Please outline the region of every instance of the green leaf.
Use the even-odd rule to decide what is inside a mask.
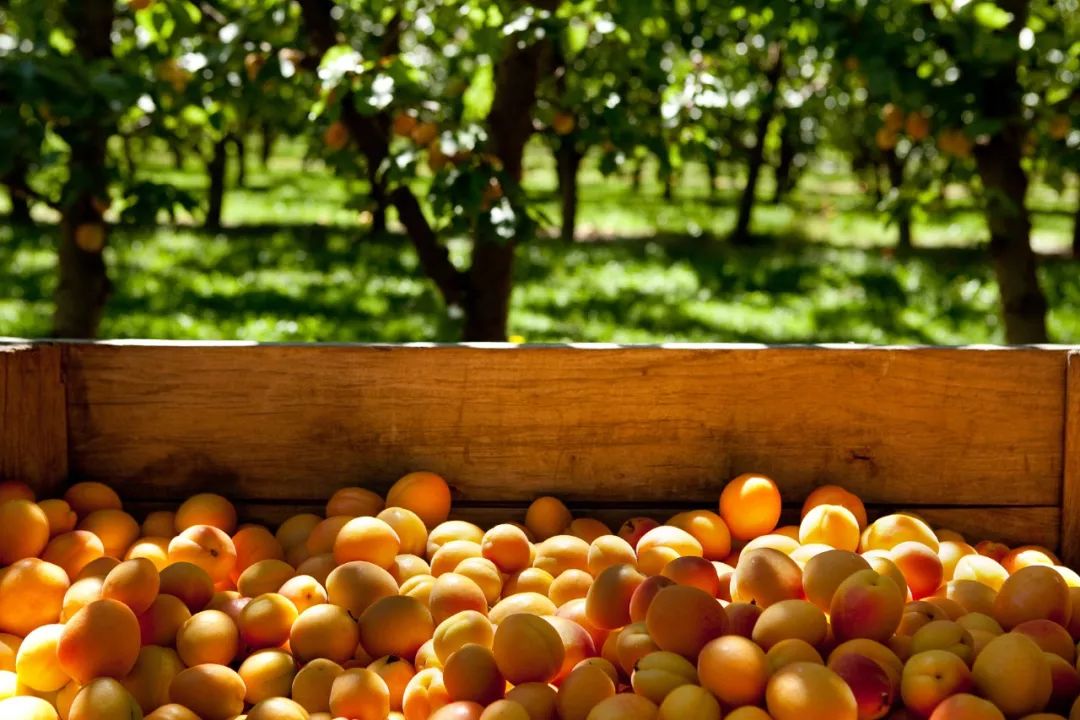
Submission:
[[[74,49],[74,42],[65,33],[58,29],[54,28],[49,33],[49,45],[62,55],[69,55]]]
[[[494,81],[493,68],[490,61],[486,61],[479,64],[463,97],[464,112],[463,116],[464,122],[478,122],[483,120],[490,110],[493,101],[494,91]]]
[[[1004,28],[1009,25],[1013,18],[1013,14],[1006,11],[992,2],[978,2],[973,9],[973,18],[981,25],[992,30],[998,30]]]

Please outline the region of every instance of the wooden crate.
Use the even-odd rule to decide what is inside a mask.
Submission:
[[[69,480],[100,480],[115,487],[135,511],[157,507],[199,490],[215,490],[236,499],[247,517],[273,523],[298,510],[319,509],[335,488],[356,484],[381,490],[410,469],[429,469],[444,475],[456,490],[455,516],[486,522],[517,516],[537,494],[550,493],[614,523],[637,513],[662,516],[688,506],[713,507],[724,481],[743,471],[762,471],[777,479],[793,512],[813,487],[834,482],[859,493],[873,513],[904,507],[971,536],[1057,546],[1071,563],[1080,563],[1080,357],[1066,348],[905,349],[901,348],[709,346],[649,347],[582,346],[536,347],[261,345],[188,343],[9,343],[0,345],[0,478],[29,480],[43,495],[58,493]]]

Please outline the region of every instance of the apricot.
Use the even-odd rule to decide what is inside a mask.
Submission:
[[[139,536],[140,528],[137,522],[126,512],[116,509],[101,509],[84,516],[76,528],[91,532],[99,537],[104,547],[105,555],[114,558],[122,558],[130,546]]]
[[[408,554],[419,556],[425,554],[428,535],[428,530],[420,516],[408,509],[399,507],[389,507],[377,513],[376,518],[384,522],[392,528],[399,538],[399,553]]]
[[[802,580],[806,599],[824,611],[829,611],[836,588],[848,577],[858,571],[870,569],[869,563],[863,558],[853,552],[842,550],[830,550],[814,556],[803,567]]]
[[[992,702],[1007,716],[1019,716],[1040,711],[1044,708],[1050,699],[1053,687],[1050,667],[1040,647],[1028,636],[1018,633],[1005,633],[989,641],[978,654],[973,665],[972,674],[975,686],[981,695]],[[1032,567],[1025,570],[1039,569]]]
[[[857,521],[860,530],[867,527],[867,514],[863,502],[856,495],[841,487],[834,485],[825,485],[814,489],[807,497],[802,507],[800,517],[805,518],[813,508],[823,505],[834,505],[843,507],[853,514]]]
[[[571,620],[583,628],[591,636],[595,649],[600,649],[611,631],[596,627],[588,618],[586,612],[586,598],[577,598],[557,607],[556,615]]]
[[[15,672],[19,683],[36,691],[47,693],[58,691],[68,683],[70,678],[58,661],[56,650],[65,627],[56,623],[41,626],[31,631],[21,643],[15,661]]]
[[[386,682],[389,693],[391,711],[401,711],[404,693],[410,680],[416,675],[416,671],[411,663],[401,658],[390,656],[385,656],[368,665],[368,669],[374,671]],[[504,689],[500,686],[500,696]]]
[[[904,607],[904,599],[895,583],[887,577],[872,570],[864,570],[854,573],[841,583],[835,592],[830,609],[831,628],[836,639],[840,642],[855,638],[865,638],[884,641],[893,635],[900,623]]]
[[[31,500],[23,499],[13,499],[0,503],[0,566],[10,565],[20,560],[41,555],[49,542],[50,534],[49,520],[45,512]]]
[[[422,644],[433,636],[434,622],[428,608],[414,598],[403,596],[390,596],[378,599],[366,609],[359,619],[360,640],[364,648],[374,657],[390,655],[403,657],[411,661]]]
[[[994,704],[984,699],[968,693],[960,693],[947,698],[938,704],[930,716],[930,720],[1005,720],[1005,716]]]
[[[345,671],[340,665],[330,660],[322,658],[317,658],[307,663],[298,671],[293,680],[290,694],[293,699],[310,713],[329,711],[329,700],[333,681]]]
[[[1047,619],[1036,619],[1023,622],[1013,627],[1012,632],[1020,633],[1026,635],[1036,642],[1044,652],[1058,655],[1071,664],[1075,663],[1077,655],[1077,648],[1067,630],[1059,624]]]
[[[237,557],[231,578],[235,582],[243,572],[253,565],[262,561],[269,560],[285,561],[285,550],[273,534],[263,526],[255,525],[245,525],[231,536]]]
[[[439,549],[446,543],[457,540],[469,541],[478,544],[482,543],[484,532],[480,527],[470,522],[458,520],[448,520],[438,525],[430,530],[426,550],[427,558],[432,558]]]
[[[366,609],[378,600],[387,597],[397,595],[399,588],[390,573],[378,566],[365,561],[355,561],[338,566],[327,576],[325,585],[329,602],[345,609],[353,619],[359,619]]]
[[[323,518],[313,513],[303,513],[290,517],[280,524],[275,533],[275,537],[286,552],[297,546],[305,544],[312,531],[322,522]]]
[[[405,553],[399,553],[395,558],[393,563],[388,569],[391,575],[399,585],[411,578],[422,575],[431,575],[431,569],[429,564],[421,556]],[[500,590],[501,588],[501,575],[500,577]]]
[[[906,541],[898,544],[890,550],[893,561],[901,571],[914,599],[918,600],[934,593],[941,584],[944,574],[942,563],[938,555],[927,546],[919,542]]]
[[[555,628],[563,645],[564,657],[562,665],[552,680],[554,684],[559,684],[580,661],[597,655],[597,649],[589,633],[583,628],[572,621],[562,617],[551,615],[540,617]]]
[[[771,647],[766,654],[770,670],[773,674],[781,668],[794,662],[813,662],[825,664],[819,652],[811,645],[802,639],[790,638],[778,642]]]
[[[605,535],[594,540],[590,545],[587,558],[587,571],[595,577],[604,570],[614,565],[625,564],[636,567],[637,557],[635,550],[625,539],[612,535]]]
[[[621,525],[617,534],[619,537],[629,543],[632,547],[636,547],[638,541],[648,532],[655,528],[660,526],[660,523],[654,519],[649,517],[634,517],[627,520]]]
[[[579,518],[571,521],[564,533],[579,538],[590,544],[598,538],[607,535],[612,535],[611,528],[601,521],[595,518]]]
[[[253,706],[247,714],[246,720],[309,720],[309,714],[304,708],[294,701],[286,697],[274,697],[262,701]]]
[[[0,481],[0,504],[11,500],[20,499],[33,502],[37,499],[34,491],[27,483],[19,481],[10,480],[6,481]]]
[[[140,651],[135,664],[130,673],[121,679],[121,683],[134,699],[144,713],[149,713],[161,706],[169,703],[169,689],[172,681],[185,667],[177,652],[170,647],[144,646]]]
[[[154,565],[155,569],[159,571],[168,565],[168,546],[170,539],[163,537],[144,537],[136,540],[128,549],[124,556],[123,560],[130,560],[138,558],[144,558],[148,560]]]
[[[65,623],[77,612],[90,603],[101,599],[101,590],[105,579],[97,577],[88,577],[77,581],[69,587],[63,598],[63,603],[60,615],[60,621]]]
[[[16,696],[5,699],[0,699],[0,717],[9,718],[13,720],[59,720],[59,716],[53,706],[47,701],[37,697],[27,696]]]
[[[544,496],[534,500],[526,511],[525,524],[530,533],[539,540],[542,541],[559,534],[565,530],[572,520],[572,516],[569,510],[559,499],[549,496]]]
[[[384,500],[377,493],[365,488],[352,486],[338,489],[331,496],[326,504],[325,513],[326,517],[345,516],[352,518],[363,516],[374,516],[385,508]]]
[[[647,698],[659,706],[671,691],[681,686],[689,684],[697,685],[697,673],[694,664],[680,655],[665,651],[658,651],[646,655],[635,664],[631,678],[631,684],[635,693]]]
[[[185,530],[198,525],[206,525],[214,527],[228,534],[233,533],[236,528],[237,516],[235,508],[229,500],[217,494],[211,493],[205,493],[192,496],[183,502],[177,509],[174,523],[176,532],[182,534]]]
[[[427,720],[434,711],[449,703],[449,698],[443,682],[441,669],[430,668],[419,671],[408,683],[402,701],[403,714],[407,720]]]
[[[339,564],[355,561],[367,561],[384,568],[390,568],[400,548],[400,539],[391,526],[377,517],[354,517],[340,529],[333,545],[334,560]]]
[[[41,553],[41,559],[61,567],[70,578],[76,577],[86,565],[95,560],[104,556],[105,550],[100,538],[92,532],[81,530],[61,534],[51,539]]]
[[[483,591],[474,581],[463,575],[455,573],[447,573],[436,578],[431,589],[429,601],[430,609],[434,622],[438,623],[459,612],[466,610],[474,610],[482,612],[488,612],[488,601]]]
[[[593,665],[580,665],[566,676],[559,687],[556,701],[559,717],[563,720],[586,720],[589,713],[597,704],[615,694],[616,688],[613,679],[600,667]]]
[[[821,645],[827,635],[828,625],[825,615],[820,608],[805,600],[785,600],[771,605],[762,612],[753,629],[752,640],[767,651],[779,642],[790,639],[800,639],[812,646]]]
[[[848,653],[829,666],[851,689],[856,700],[859,720],[876,720],[885,716],[891,708],[895,695],[894,685],[887,671],[879,663],[864,655]]]
[[[883,516],[869,525],[865,536],[864,549],[892,550],[897,544],[910,541],[922,543],[936,553],[939,548],[939,542],[932,529],[922,520],[912,515],[902,513]]]
[[[289,639],[291,629],[298,616],[295,606],[285,597],[277,593],[266,593],[251,600],[241,611],[237,625],[240,637],[246,645],[254,649],[277,647]]]
[[[526,709],[521,704],[511,700],[502,699],[495,702],[484,709],[480,716],[480,720],[531,720],[530,716]]]
[[[709,560],[721,560],[731,552],[731,533],[726,523],[718,514],[705,510],[692,510],[679,513],[668,520],[667,525],[681,529],[691,535],[701,544],[704,557]]]
[[[1044,656],[1050,669],[1052,687],[1051,698],[1047,707],[1061,709],[1068,708],[1080,694],[1080,673],[1074,665],[1055,653],[1044,652]]]
[[[532,563],[534,567],[544,570],[556,578],[565,571],[572,570],[586,571],[588,567],[588,557],[590,546],[582,539],[569,535],[554,535],[535,546],[535,556]]]
[[[770,676],[770,667],[766,656],[759,646],[744,637],[729,635],[712,640],[703,647],[697,659],[697,672],[700,684],[716,696],[724,706],[731,707],[760,704],[765,696],[766,686]]]
[[[783,553],[769,548],[763,548],[742,553],[732,579],[731,596],[734,601],[752,602],[765,608],[774,603],[788,599],[800,599],[803,595],[802,571],[796,563]]]
[[[957,603],[968,613],[976,612],[992,616],[994,602],[997,592],[990,587],[980,582],[972,580],[958,580],[954,579],[939,588],[938,595],[943,596]]]
[[[977,581],[998,592],[1009,577],[1007,570],[996,561],[989,557],[981,555],[969,555],[960,558],[954,568],[953,581],[964,580]]]
[[[569,570],[559,575],[549,588],[548,594],[553,603],[560,606],[572,600],[587,597],[588,591],[593,582],[593,576],[583,570]]]
[[[63,569],[51,563],[35,558],[26,558],[17,561],[0,571],[0,632],[23,636],[40,626],[57,622],[60,618],[65,596],[69,588],[68,577]]]
[[[117,601],[105,599],[91,603],[77,612],[65,625],[56,650],[57,658],[64,671],[77,682],[84,684],[97,677],[108,677],[121,678],[129,673],[134,666],[141,646],[139,625],[136,616],[126,605]]]
[[[202,664],[184,670],[177,674],[170,684],[169,695],[171,701],[192,711],[202,720],[228,720],[241,713],[244,707],[245,683],[238,673],[225,666],[213,664]]]
[[[327,518],[314,527],[305,541],[305,546],[310,556],[332,554],[337,537],[342,528],[355,518],[348,515],[335,515]]]
[[[501,524],[493,527],[483,534],[481,542],[481,552],[483,557],[493,562],[503,573],[512,573],[525,569],[531,565],[531,545],[528,538],[522,530],[513,524]]]
[[[636,551],[638,557],[637,564],[639,571],[648,576],[660,574],[665,566],[674,559],[685,556],[702,556],[703,552],[701,544],[690,534],[678,528],[670,526],[661,526],[649,531],[637,542]]]
[[[228,579],[234,568],[236,561],[236,551],[231,539],[222,529],[209,525],[193,525],[182,531],[169,542],[169,561],[171,565],[180,562],[189,562],[204,570],[214,582],[220,582]]]
[[[936,620],[926,624],[912,635],[911,654],[917,654],[932,650],[945,650],[956,655],[967,664],[971,663],[974,658],[974,641],[969,631],[961,625],[951,620]]]
[[[440,708],[431,716],[431,720],[479,720],[484,710],[484,706],[478,703],[470,701],[453,701]]]
[[[236,582],[237,589],[243,596],[253,598],[264,593],[278,592],[282,585],[295,575],[295,571],[293,567],[284,561],[276,559],[265,559],[253,563],[240,573]]]
[[[343,672],[332,683],[329,704],[330,711],[333,716],[341,716],[356,720],[383,720],[390,713],[389,690],[384,680],[374,671],[362,668],[355,668]]]
[[[163,510],[149,512],[141,524],[141,535],[144,537],[162,537],[170,540],[176,534],[175,525],[175,513],[171,511]]]
[[[0,671],[15,671],[15,659],[22,640],[19,636],[7,633],[0,633]]]
[[[1010,574],[1015,572],[1021,568],[1033,565],[1039,565],[1054,566],[1059,564],[1058,559],[1048,549],[1032,545],[1027,545],[1012,549],[1004,556],[999,561]]]
[[[668,563],[662,571],[662,575],[671,579],[678,584],[697,587],[715,598],[720,592],[720,581],[715,568],[712,562],[701,557],[695,556],[684,556],[675,559]]]
[[[781,509],[781,500],[779,491],[775,483],[769,478],[763,475],[746,472],[727,483],[721,493],[719,501],[719,511],[733,538],[745,541],[770,532],[778,525]]]
[[[77,515],[66,501],[59,499],[48,499],[38,503],[39,508],[45,513],[49,526],[50,537],[73,531],[78,521]],[[0,503],[6,501],[0,497]]]
[[[332,553],[323,553],[306,558],[296,566],[296,571],[298,575],[308,575],[324,586],[326,585],[330,573],[338,567],[334,560]]]
[[[538,568],[527,568],[509,576],[504,583],[502,594],[504,598],[521,593],[534,593],[547,596],[554,579],[550,574]]]
[[[587,716],[587,720],[653,720],[657,717],[658,709],[654,703],[647,699],[638,695],[623,693],[604,699],[595,706]]]
[[[813,507],[804,515],[800,524],[798,541],[803,544],[820,543],[842,550],[854,551],[858,548],[860,535],[860,525],[855,515],[842,505],[821,504]]]
[[[122,509],[122,504],[120,498],[114,490],[103,483],[95,482],[79,482],[70,486],[62,497],[80,517],[84,517],[95,511],[107,509]]]
[[[113,678],[97,678],[81,687],[72,702],[68,717],[72,720],[113,720],[119,718],[139,718],[142,714],[140,707],[123,685]]]
[[[326,658],[340,664],[346,662],[353,654],[360,639],[358,626],[345,609],[332,604],[320,604],[310,607],[298,615],[292,624],[289,636],[289,642],[292,653],[301,662],[308,662],[318,658]]]
[[[630,622],[630,603],[635,591],[645,581],[645,577],[630,564],[619,564],[607,568],[597,575],[586,596],[586,616],[597,627],[609,630],[624,626]]]
[[[900,590],[902,595],[908,600],[912,599],[906,580],[899,568],[892,560],[888,551],[872,550],[861,553],[862,557],[867,561],[871,569],[880,574],[886,576],[893,581]]]
[[[237,672],[245,683],[245,703],[254,704],[272,697],[287,696],[291,690],[292,683],[296,673],[296,664],[290,653],[277,649],[261,649],[248,656],[240,665]]]
[[[1003,583],[994,601],[993,616],[1005,630],[1010,630],[1026,620],[1047,619],[1062,625],[1068,622],[1072,612],[1071,596],[1064,579],[1050,567],[1033,565],[1018,570]]]
[[[674,580],[662,575],[648,577],[638,585],[631,596],[629,610],[631,622],[641,622],[645,621],[648,608],[657,594],[662,589],[676,584]]]
[[[80,580],[85,578],[92,577],[104,580],[105,576],[115,567],[120,563],[120,559],[103,556],[87,564],[73,580]]]
[[[157,568],[151,561],[144,558],[135,558],[121,563],[110,571],[103,582],[101,593],[102,598],[116,600],[125,604],[136,614],[141,614],[148,609],[158,594],[160,586],[160,578]]]
[[[465,700],[487,705],[503,696],[506,682],[501,674],[491,649],[478,644],[467,644],[450,655],[443,669],[443,681],[451,702]]]
[[[727,605],[725,609],[729,622],[728,633],[751,639],[754,628],[763,613],[763,607],[752,603],[732,602]]]
[[[468,559],[483,559],[480,545],[468,540],[452,540],[443,544],[433,555],[430,562],[431,574],[436,577],[446,573],[452,572],[464,561]]]
[[[776,720],[855,720],[858,716],[858,706],[854,694],[842,678],[827,667],[813,663],[794,663],[782,669],[769,679],[766,691],[766,704],[770,715]]]
[[[693,718],[697,720],[720,720],[722,714],[720,705],[716,698],[705,689],[695,685],[683,685],[669,692],[660,705],[657,716],[657,720],[679,720],[683,718]]]
[[[646,617],[646,625],[650,635],[661,649],[677,653],[691,659],[696,658],[702,647],[712,640],[724,634],[727,628],[727,618],[723,608],[711,595],[695,587],[678,585],[661,589],[650,604]],[[693,618],[693,622],[687,622],[687,618]]]
[[[431,592],[434,586],[435,578],[429,575],[419,575],[411,578],[402,583],[400,589],[399,594],[415,598],[425,605],[430,606],[430,598]]]
[[[206,663],[229,665],[238,654],[240,643],[240,636],[237,626],[231,618],[223,612],[216,610],[204,610],[193,615],[178,629],[176,636],[176,650],[186,666],[193,666]]]
[[[977,554],[974,548],[966,543],[961,541],[956,541],[942,540],[939,544],[939,548],[937,553],[942,565],[943,580],[946,581],[952,580],[956,565],[962,557]]]
[[[540,617],[524,613],[511,614],[501,621],[495,632],[492,648],[499,670],[508,681],[516,685],[527,682],[546,682],[554,678],[561,668],[565,655],[563,642],[556,628]]]
[[[447,520],[451,505],[451,491],[445,480],[437,474],[429,472],[412,472],[402,477],[392,485],[387,494],[387,505],[404,508],[413,512],[420,517],[428,528],[432,528]]]
[[[940,620],[948,620],[949,616],[943,609],[932,603],[925,601],[912,601],[905,605],[900,624],[895,632],[899,635],[913,636],[917,631],[930,622]]]
[[[617,667],[621,669],[627,679],[631,676],[633,668],[641,658],[650,653],[655,652],[661,649],[649,633],[645,622],[632,623],[609,637],[609,643],[614,638],[613,659]],[[606,656],[602,648],[602,655]]]
[[[786,555],[790,556],[801,548],[799,540],[782,534],[771,533],[756,537],[745,544],[740,552],[745,552],[751,550],[765,548],[770,548],[781,552]]]

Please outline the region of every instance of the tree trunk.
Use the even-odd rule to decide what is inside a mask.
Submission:
[[[207,165],[207,171],[209,183],[207,211],[204,227],[209,230],[215,230],[221,228],[221,223],[226,181],[228,138],[223,138],[215,143],[212,156]]]
[[[385,236],[387,229],[387,212],[389,201],[387,191],[387,181],[378,171],[378,167],[373,167],[368,163],[368,173],[370,188],[370,194],[372,202],[372,211],[371,234],[375,237]]]
[[[674,173],[670,167],[665,168],[661,167],[660,171],[662,184],[662,196],[664,200],[669,202],[674,199]]]
[[[232,142],[235,148],[237,169],[236,184],[237,188],[242,188],[246,187],[246,165],[247,165],[245,133],[240,133],[232,136]]]
[[[23,159],[17,157],[12,166],[3,178],[3,183],[7,186],[11,207],[9,218],[10,223],[14,225],[27,225],[32,224],[32,220],[29,201],[24,193],[27,183],[28,165]]]
[[[578,203],[578,174],[583,155],[577,148],[573,135],[561,137],[555,151],[562,214],[561,219],[561,239],[567,243],[573,243],[575,238],[576,222]]]
[[[731,242],[735,245],[746,246],[750,241],[750,229],[756,196],[757,185],[764,159],[765,142],[769,127],[775,114],[779,82],[783,71],[783,63],[779,48],[774,45],[770,67],[766,74],[768,87],[755,128],[755,144],[749,151],[747,180],[739,202],[736,224],[731,237]]]
[[[108,197],[107,142],[114,129],[102,118],[96,116],[89,121],[65,130],[64,137],[70,148],[70,178],[65,189],[60,226],[59,271],[53,332],[57,337],[90,338],[96,336],[111,287],[108,277],[103,252],[107,237],[107,226],[102,217],[103,200]],[[111,58],[111,34],[114,9],[113,0],[69,0],[64,7],[65,16],[75,33],[76,50],[85,62],[100,62]]]
[[[176,138],[171,138],[167,140],[173,159],[173,166],[176,171],[182,171],[184,168],[184,164],[185,154],[181,143]]]
[[[775,185],[772,204],[780,204],[793,187],[793,170],[797,149],[795,141],[795,135],[798,131],[797,124],[797,117],[787,116],[784,122],[784,127],[781,133],[778,162],[775,172]]]
[[[1007,342],[1011,344],[1044,343],[1048,338],[1046,323],[1047,302],[1038,281],[1036,256],[1030,245],[1031,222],[1026,203],[1028,178],[1021,162],[1023,145],[1027,130],[1023,119],[1022,88],[1019,82],[1017,59],[1002,62],[990,71],[980,66],[983,79],[983,108],[986,118],[1000,122],[1000,129],[990,136],[989,142],[975,146],[976,165],[985,191],[984,210],[990,233],[990,252],[998,281]],[[1008,29],[1015,35],[1027,24],[1028,0],[1002,0],[998,4],[1013,15]]]
[[[134,178],[137,170],[135,161],[134,138],[129,134],[122,135],[122,149],[125,173],[128,178]]]
[[[1078,187],[1077,194],[1077,205],[1074,214],[1074,219],[1072,241],[1072,252],[1074,258],[1080,258],[1080,187]]]
[[[913,249],[911,211],[910,205],[901,198],[896,215],[898,230],[897,249],[905,251]],[[897,193],[902,193],[904,181],[905,162],[893,151],[887,151],[885,155],[885,162],[889,176],[890,184]]]
[[[267,171],[270,158],[272,154],[275,137],[275,133],[269,122],[264,122],[261,126],[261,137],[260,158],[262,169]]]
[[[642,159],[638,159],[634,164],[631,177],[631,189],[633,194],[636,195],[640,194],[643,180],[643,166],[644,162]]]
[[[719,164],[715,156],[706,157],[705,163],[707,171],[709,184],[709,190],[708,195],[710,199],[716,199],[718,192],[720,175]]]

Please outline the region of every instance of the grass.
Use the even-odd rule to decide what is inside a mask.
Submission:
[[[702,171],[690,168],[681,179],[674,202],[666,202],[650,178],[635,195],[624,178],[603,178],[590,166],[583,174],[580,228],[587,241],[567,246],[553,239],[538,239],[519,248],[510,332],[532,342],[565,341],[643,342],[686,341],[834,342],[962,344],[1003,341],[995,284],[983,246],[986,233],[980,214],[962,197],[948,213],[916,224],[917,251],[902,257],[891,252],[895,229],[886,227],[848,176],[823,164],[805,179],[788,203],[760,206],[755,216],[756,246],[737,251],[720,240],[734,223],[735,178],[711,198]],[[356,341],[455,340],[461,319],[449,318],[405,238],[368,239],[349,203],[363,188],[332,177],[314,163],[305,170],[298,148],[290,146],[274,157],[268,170],[250,168],[247,188],[230,192],[225,208],[226,230],[212,235],[184,224],[175,228],[116,228],[107,256],[115,288],[101,332],[104,337]],[[55,277],[54,227],[43,225],[29,232],[0,226],[0,280],[9,291],[0,297],[0,335],[41,336],[48,334]],[[1072,260],[1047,256],[1039,271],[1052,308],[1049,319],[1052,337],[1061,342],[1080,341],[1080,273]],[[1066,248],[1071,231],[1071,204],[1040,188],[1033,195],[1036,246],[1046,253]],[[530,154],[530,188],[552,218],[558,217],[551,166],[545,153]],[[179,172],[159,162],[144,169],[156,179],[200,191],[205,182],[195,163]],[[452,240],[452,254],[463,262],[468,244]]]

